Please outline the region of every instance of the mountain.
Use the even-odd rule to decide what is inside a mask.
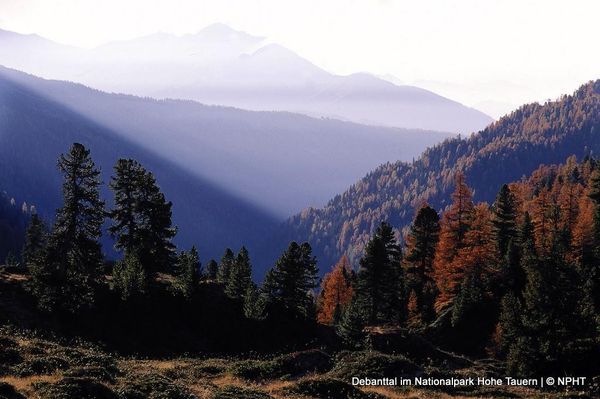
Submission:
[[[387,220],[401,230],[412,221],[415,207],[425,202],[442,211],[448,204],[455,174],[459,171],[465,172],[468,184],[474,189],[475,200],[492,202],[502,183],[518,180],[524,175],[528,175],[542,164],[555,164],[564,162],[568,156],[574,155],[581,159],[587,155],[600,153],[600,80],[584,85],[571,96],[564,96],[556,101],[539,104],[525,105],[479,132],[467,138],[450,139],[428,150],[418,159],[411,163],[401,162],[387,163],[374,170],[343,193],[334,197],[325,207],[320,209],[310,208],[291,218],[278,236],[284,241],[291,239],[311,241],[321,262],[329,265],[345,252],[355,261],[361,255],[363,247],[376,226],[382,221]]]
[[[224,107],[206,106],[191,101],[161,100],[103,93],[80,85],[58,81],[48,81],[7,69],[0,69],[0,75],[110,130],[118,136],[169,160],[189,173],[252,203],[281,220],[308,206],[323,206],[332,195],[344,189],[367,171],[390,159],[410,160],[428,147],[449,136],[445,133],[366,126],[327,119],[318,119],[296,114],[277,112],[253,112]]]
[[[0,64],[47,78],[79,82],[102,90],[162,98],[175,98],[196,100],[208,104],[226,105],[252,110],[297,112],[320,117],[329,117],[367,124],[466,133],[481,129],[493,120],[489,116],[426,90],[415,87],[395,84],[368,74],[340,76],[329,73],[282,46],[267,42],[264,38],[237,31],[221,24],[214,24],[195,34],[178,36],[160,33],[136,39],[111,43],[89,50],[60,45],[35,35],[22,35],[0,30]]]
[[[154,174],[167,199],[173,202],[173,219],[178,228],[177,243],[187,249],[193,244],[198,246],[203,259],[220,256],[226,246],[237,248],[245,244],[252,250],[257,239],[268,233],[278,221],[257,207],[217,187],[210,182],[171,162],[172,158],[152,152],[122,136],[108,127],[103,126],[36,91],[14,78],[17,72],[1,69],[0,77],[0,187],[7,187],[16,204],[28,203],[34,205],[42,217],[49,220],[61,203],[61,189],[62,179],[56,167],[58,156],[67,151],[73,142],[79,142],[90,148],[93,159],[102,171],[102,180],[107,183],[116,160],[121,157],[135,158]],[[102,195],[108,201],[112,197],[104,184]],[[20,76],[31,84],[37,82],[37,78]],[[110,253],[110,246],[107,240],[103,249]]]

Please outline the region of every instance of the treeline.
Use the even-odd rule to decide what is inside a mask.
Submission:
[[[548,103],[526,105],[499,120],[480,132],[469,137],[450,139],[425,151],[422,156],[411,163],[399,162],[385,164],[377,168],[340,195],[336,196],[323,209],[308,209],[290,219],[281,235],[286,239],[301,239],[314,243],[315,254],[323,261],[334,262],[345,252],[353,263],[357,263],[371,235],[383,220],[402,230],[410,224],[415,215],[414,211],[425,201],[440,210],[446,209],[453,187],[454,176],[459,171],[464,173],[473,189],[476,200],[492,202],[498,187],[507,182],[518,180],[524,175],[529,175],[542,164],[555,164],[563,162],[571,155],[582,157],[600,152],[600,80],[584,85],[573,94]]]
[[[196,247],[178,252],[172,241],[176,234],[176,228],[171,223],[172,203],[167,201],[153,175],[138,162],[131,159],[117,160],[109,185],[114,195],[114,206],[107,210],[100,196],[100,172],[93,162],[88,149],[76,142],[67,154],[60,155],[58,166],[64,177],[63,188],[63,206],[57,210],[54,224],[49,229],[41,218],[34,214],[27,230],[22,261],[31,275],[28,287],[41,310],[77,315],[94,309],[99,296],[107,294],[127,303],[149,304],[148,299],[152,292],[159,290],[166,291],[191,303],[197,299],[202,284],[215,284],[229,300],[224,306],[233,306],[248,318],[260,320],[274,315],[301,320],[313,320],[315,313],[314,291],[318,283],[318,270],[310,245],[292,242],[266,276],[264,283],[259,287],[253,282],[250,255],[244,246],[236,254],[228,247],[219,263],[211,259],[203,269]],[[116,249],[123,254],[122,259],[112,263],[103,258],[100,241],[103,226],[108,219],[108,231],[114,240]]]
[[[353,272],[345,256],[323,280],[319,303],[318,321],[334,326],[348,345],[358,347],[368,345],[368,331],[377,326],[400,325],[420,332],[426,336],[457,350],[505,359],[509,374],[523,376],[577,373],[589,374],[597,371],[597,355],[600,349],[600,163],[589,158],[579,165],[573,156],[563,167],[541,167],[528,179],[501,187],[493,204],[475,203],[463,174],[457,173],[451,203],[440,219],[436,210],[425,203],[419,208],[405,239],[406,247],[402,250],[391,226],[383,222],[367,244],[357,273]]]
[[[107,210],[99,197],[99,173],[85,147],[76,143],[57,163],[64,176],[63,191],[64,201],[50,229],[34,214],[27,230],[23,261],[32,277],[26,283],[40,310],[71,319],[72,325],[88,320],[90,331],[108,329],[102,338],[115,339],[127,334],[141,348],[153,347],[159,338],[178,350],[189,348],[181,342],[212,340],[195,347],[215,351],[214,343],[236,350],[251,350],[260,344],[264,349],[294,343],[322,342],[335,347],[362,348],[372,346],[371,339],[389,327],[400,327],[450,349],[479,356],[491,356],[505,360],[511,375],[589,374],[598,371],[593,365],[600,345],[600,163],[588,157],[580,164],[573,157],[563,166],[541,167],[527,179],[501,187],[492,205],[476,203],[463,173],[456,173],[451,203],[441,216],[430,204],[422,204],[402,241],[390,223],[381,223],[367,243],[356,272],[347,257],[343,257],[319,284],[317,262],[308,243],[291,242],[259,286],[252,279],[252,265],[248,251],[227,249],[219,262],[211,260],[203,268],[195,248],[178,252],[172,242],[177,230],[171,224],[171,203],[166,200],[152,174],[135,160],[118,160],[109,185],[114,194],[114,206]],[[123,253],[122,259],[112,263],[103,258],[99,242],[106,219],[117,249]],[[317,323],[328,326],[325,339]]]

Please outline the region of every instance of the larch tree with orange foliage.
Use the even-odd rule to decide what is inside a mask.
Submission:
[[[485,306],[491,305],[492,293],[489,287],[493,279],[499,275],[498,262],[499,264],[498,248],[494,239],[491,212],[486,204],[479,204],[475,207],[473,220],[469,230],[465,234],[463,245],[453,262],[456,296],[453,301],[452,314],[452,324],[455,325],[469,319],[472,315],[476,318],[485,313]]]
[[[354,272],[346,255],[344,255],[333,268],[332,271],[325,275],[322,281],[321,288],[321,294],[319,300],[319,307],[317,315],[317,321],[322,324],[333,325],[338,323],[343,310],[349,303],[352,298],[353,293],[352,282],[354,276]]]
[[[435,303],[435,309],[438,314],[449,306],[458,292],[459,286],[463,276],[455,260],[458,253],[464,246],[464,238],[473,221],[474,213],[474,206],[471,189],[467,186],[464,174],[458,173],[455,178],[455,190],[452,196],[453,202],[449,209],[443,214],[440,231],[440,238],[436,250],[436,254],[434,262],[434,275],[439,294]]]

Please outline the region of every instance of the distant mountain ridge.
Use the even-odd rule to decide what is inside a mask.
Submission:
[[[332,195],[342,190],[369,170],[390,159],[408,160],[450,135],[445,133],[375,127],[280,112],[253,112],[224,107],[206,106],[190,101],[158,100],[105,93],[72,83],[45,80],[12,70],[0,68],[0,75],[66,107],[138,146],[161,156],[189,172],[233,195],[244,199],[282,220],[307,206],[323,206]]]
[[[412,221],[414,209],[425,201],[440,211],[447,206],[453,186],[453,178],[458,171],[464,172],[477,200],[491,202],[502,184],[518,180],[524,175],[528,175],[542,164],[556,164],[564,162],[569,156],[574,155],[580,159],[587,155],[600,153],[600,79],[583,86],[573,94],[545,104],[533,104],[525,105],[471,137],[450,139],[425,151],[423,155],[412,163],[398,162],[384,164],[371,172],[343,193],[334,197],[326,207],[320,209],[310,208],[291,218],[279,235],[285,241],[290,239],[307,240],[314,245],[316,254],[327,264],[335,261],[342,253],[346,253],[355,261],[361,254],[366,241],[379,223],[385,219],[401,230]]]
[[[50,222],[55,211],[61,204],[61,190],[62,178],[56,166],[59,155],[68,151],[73,142],[79,142],[89,148],[93,159],[102,172],[102,194],[110,208],[112,196],[107,187],[114,164],[118,158],[133,158],[138,160],[155,175],[168,200],[173,202],[173,220],[178,229],[176,243],[184,249],[196,244],[204,261],[211,257],[219,257],[226,246],[237,248],[246,244],[252,251],[258,239],[272,230],[279,222],[266,212],[176,165],[169,159],[147,150],[105,127],[10,78],[11,72],[0,68],[0,187],[7,187],[18,205],[24,202],[34,205],[41,216]],[[110,241],[105,240],[103,250],[110,254],[112,250]],[[13,239],[21,239],[22,235],[14,234]]]
[[[192,99],[208,104],[226,105],[252,110],[299,112],[313,116],[331,117],[365,124],[466,133],[479,130],[492,121],[489,116],[426,90],[410,86],[399,86],[371,75],[361,74],[338,76],[329,73],[282,46],[266,42],[264,38],[237,31],[221,24],[214,24],[195,34],[177,36],[161,33],[131,40],[109,43],[91,50],[63,46],[35,35],[22,35],[0,30],[0,64],[47,78],[79,82],[102,90],[162,98]]]

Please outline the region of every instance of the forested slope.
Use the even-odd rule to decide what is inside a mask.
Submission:
[[[281,235],[286,239],[308,240],[315,248],[315,252],[321,261],[332,263],[345,251],[353,262],[357,260],[367,239],[381,221],[387,220],[395,227],[402,228],[412,220],[415,207],[426,201],[441,211],[447,206],[453,185],[453,178],[458,171],[463,171],[469,184],[474,190],[475,200],[491,202],[502,184],[529,174],[541,164],[563,163],[571,154],[580,158],[600,151],[600,80],[584,85],[573,94],[545,104],[528,104],[504,117],[484,130],[467,138],[450,139],[428,150],[418,159],[411,163],[400,162],[384,164],[366,176],[342,194],[335,197],[323,209],[308,209],[290,219]]]

